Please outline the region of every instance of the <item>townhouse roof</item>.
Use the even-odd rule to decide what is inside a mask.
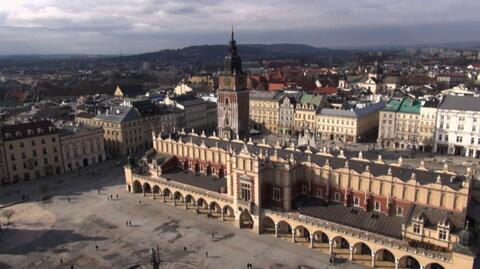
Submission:
[[[303,104],[307,104],[312,105],[319,106],[322,102],[325,97],[321,95],[307,94],[303,94],[301,98],[300,99],[299,103]]]
[[[58,131],[53,124],[53,123],[47,120],[37,121],[25,123],[5,124],[3,125],[1,130],[3,139],[5,141],[17,140],[22,139],[33,137],[46,135],[58,133]]]
[[[284,95],[284,93],[278,91],[268,92],[255,91],[251,91],[250,90],[249,95],[250,100],[262,100],[269,101],[267,100],[274,101],[280,101]]]
[[[480,111],[480,97],[462,96],[446,95],[443,99],[438,108],[441,109],[449,110],[472,111]]]
[[[113,106],[112,108],[106,111],[106,112],[95,116],[95,118],[106,121],[114,122],[119,123],[123,122],[136,120],[141,118],[141,114],[140,113],[137,109],[133,107],[123,106]]]
[[[328,115],[346,117],[362,117],[372,113],[381,110],[384,106],[385,108],[385,103],[382,101],[376,103],[370,104],[362,108],[358,109],[347,110],[343,109],[337,109],[325,108],[321,110],[320,115]]]
[[[466,219],[466,212],[454,212],[442,209],[435,208],[423,206],[421,205],[413,204],[409,209],[405,219],[405,224],[411,224],[414,219],[422,218],[424,222],[424,227],[432,229],[437,229],[438,224],[449,224],[452,233],[457,233],[463,230]]]
[[[388,102],[383,110],[386,111],[398,112],[403,113],[420,114],[421,104],[419,101],[409,98],[404,98],[400,100],[398,99],[393,99]]]

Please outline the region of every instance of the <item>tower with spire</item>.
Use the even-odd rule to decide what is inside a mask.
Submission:
[[[231,37],[227,54],[224,61],[225,68],[219,75],[219,83],[217,107],[218,117],[218,129],[220,137],[234,138],[238,137],[243,138],[249,137],[249,93],[246,87],[246,78],[247,78],[242,69],[241,57],[239,56],[236,42],[234,38],[234,31],[232,26]]]

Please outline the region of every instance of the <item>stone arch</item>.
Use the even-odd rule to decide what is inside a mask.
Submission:
[[[143,192],[146,193],[151,193],[152,191],[150,184],[148,182],[144,182],[143,185]]]
[[[172,193],[169,188],[165,188],[163,191],[163,196],[166,197],[170,198],[172,197]]]
[[[227,221],[234,221],[235,217],[235,213],[234,209],[230,206],[229,205],[225,205],[222,210],[223,210],[224,216],[224,220]]]
[[[193,205],[195,204],[196,200],[191,194],[187,194],[185,197],[186,204],[187,203]]]
[[[154,185],[152,191],[153,189],[153,193],[156,194],[160,194],[160,187],[158,185]]]
[[[395,262],[396,258],[392,252],[384,248],[380,249],[378,249],[375,253],[375,258],[374,258],[376,267],[377,266],[391,267],[395,268]]]
[[[309,243],[310,239],[310,232],[306,227],[302,225],[299,225],[294,228],[294,235],[293,242],[305,243]]]
[[[313,232],[312,237],[312,248],[317,248],[325,251],[326,252],[330,251],[329,250],[329,237],[327,234],[320,230],[316,230],[318,231]]]
[[[372,249],[368,245],[363,242],[359,241],[353,245],[353,256],[353,260],[358,261],[367,265],[371,265],[372,253],[373,253]]]
[[[222,216],[222,209],[219,204],[215,201],[211,201],[209,205],[209,212],[211,216],[217,218]]]
[[[133,184],[133,192],[136,193],[141,193],[143,189],[142,186],[142,184],[137,180],[135,180]]]
[[[420,269],[420,264],[417,259],[409,255],[407,255],[402,257],[398,260],[399,264],[399,268],[419,269]]]
[[[245,209],[240,213],[239,220],[239,226],[242,230],[242,228],[253,229],[254,223],[254,221],[250,213],[247,209]]]
[[[287,222],[282,220],[277,223],[277,233],[279,238],[286,238],[290,239],[291,238],[292,230],[292,226]]]
[[[427,264],[425,267],[425,269],[445,269],[444,266],[441,265],[437,263],[429,263],[431,264]]]
[[[207,214],[208,212],[208,204],[204,198],[201,197],[197,199],[196,204],[198,211],[198,213],[203,213]]]
[[[262,232],[266,234],[275,234],[275,224],[273,220],[270,217],[266,216],[265,216],[262,221]]]
[[[334,253],[338,258],[346,260],[350,258],[350,244],[348,240],[347,240],[342,236],[339,235],[332,238],[332,253]]]

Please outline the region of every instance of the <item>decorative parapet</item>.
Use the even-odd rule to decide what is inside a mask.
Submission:
[[[358,238],[365,241],[369,241],[378,244],[383,245],[417,255],[424,256],[433,259],[445,262],[452,263],[452,253],[443,253],[422,249],[410,247],[407,242],[368,232],[357,229],[344,226],[319,219],[317,219],[301,215],[297,217],[289,213],[276,211],[268,209],[262,209],[265,213],[281,217],[287,219],[314,226],[352,237]]]
[[[233,204],[233,198],[223,194],[216,192],[210,191],[200,188],[185,184],[165,179],[161,177],[147,176],[140,175],[134,174],[132,179],[140,179],[160,183],[164,185],[186,191],[196,194],[200,196],[212,198],[227,203]]]

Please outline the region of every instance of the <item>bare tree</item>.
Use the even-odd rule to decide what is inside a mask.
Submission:
[[[7,225],[11,224],[10,223],[10,220],[12,216],[16,213],[15,210],[11,209],[7,209],[2,211],[2,215],[7,219]]]

